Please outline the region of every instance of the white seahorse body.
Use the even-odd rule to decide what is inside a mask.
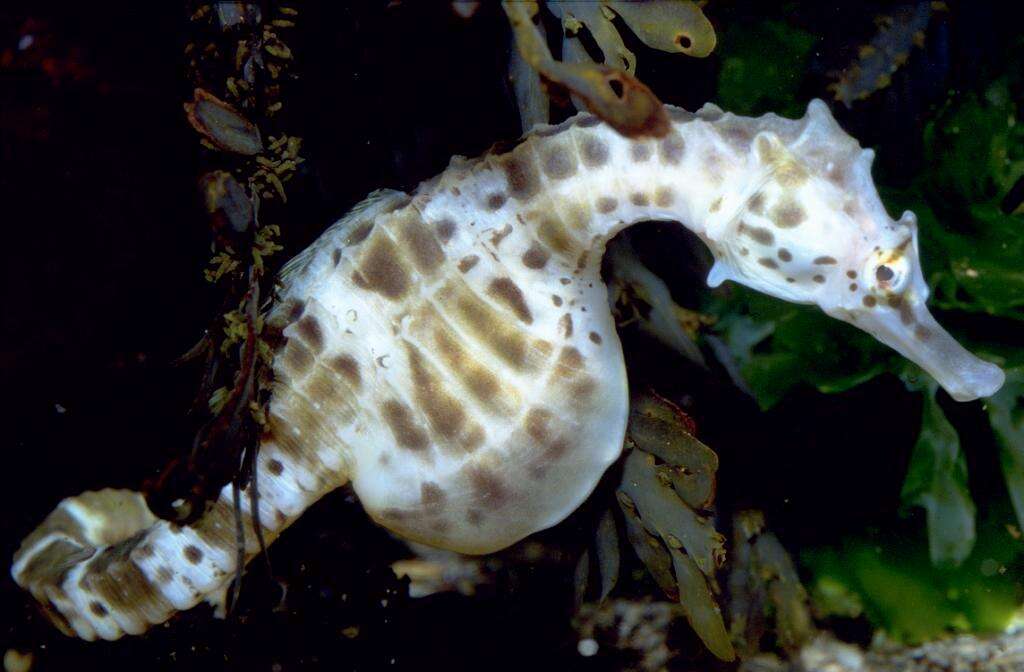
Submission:
[[[624,227],[642,220],[679,220],[705,241],[717,259],[708,282],[732,279],[787,300],[812,303],[872,333],[924,367],[959,400],[989,395],[1003,382],[1000,369],[972,357],[934,322],[923,305],[928,292],[917,262],[916,225],[910,213],[894,223],[884,211],[870,178],[870,155],[840,129],[822,102],[813,101],[804,119],[742,118],[708,107],[695,115],[672,108],[673,131],[661,140],[628,140],[584,113],[558,126],[538,127],[510,152],[460,159],[411,195],[385,191],[369,199],[286,266],[270,324],[282,329],[285,343],[275,356],[270,428],[259,449],[260,522],[269,541],[323,494],[350,480],[366,511],[378,522],[408,539],[469,553],[492,552],[560,521],[583,501],[621,451],[628,406],[626,371],[598,269],[606,242]],[[155,519],[135,493],[104,491],[66,500],[21,546],[11,570],[16,580],[50,609],[59,626],[88,640],[138,632],[223,591],[236,570],[231,489],[226,487],[212,510],[193,526],[180,528]],[[246,529],[252,531],[248,497],[242,498]],[[253,533],[245,537],[249,557],[257,550]]]

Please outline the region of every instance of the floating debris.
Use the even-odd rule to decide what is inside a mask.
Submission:
[[[396,576],[400,579],[408,577],[409,581],[409,596],[413,598],[424,597],[444,592],[457,592],[465,596],[474,596],[478,587],[493,582],[493,578],[479,558],[416,544],[412,547],[417,553],[417,557],[395,561],[391,566]]]

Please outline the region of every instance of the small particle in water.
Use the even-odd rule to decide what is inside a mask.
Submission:
[[[999,562],[992,558],[985,558],[980,564],[980,570],[982,575],[986,577],[990,577],[1000,572],[1001,567]]]
[[[587,638],[579,641],[578,644],[577,649],[580,655],[584,657],[592,657],[599,651],[599,645],[593,638]]]
[[[60,404],[55,402],[54,406],[55,412],[58,414],[62,414],[66,413],[66,408]]]

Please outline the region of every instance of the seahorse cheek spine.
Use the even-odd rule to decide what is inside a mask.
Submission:
[[[620,452],[627,414],[626,373],[598,268],[606,241],[624,227],[646,219],[681,221],[705,241],[717,259],[708,282],[734,279],[790,301],[817,303],[838,317],[909,342],[906,353],[948,373],[944,384],[957,385],[971,370],[983,376],[958,390],[966,397],[989,391],[998,377],[977,360],[962,358],[954,369],[930,361],[927,346],[942,336],[914,334],[926,315],[915,244],[903,243],[912,221],[891,222],[874,193],[865,155],[816,100],[803,120],[735,117],[709,106],[695,115],[672,108],[673,132],[659,141],[625,139],[585,114],[556,127],[540,127],[510,152],[468,160],[460,158],[411,196],[384,191],[367,200],[284,268],[277,307],[268,319],[287,339],[274,358],[276,383],[259,455],[260,525],[270,541],[311,504],[349,479],[372,518],[407,538],[470,553],[494,551],[561,520],[582,502]],[[196,525],[181,528],[153,518],[137,494],[107,490],[66,500],[23,545],[11,570],[16,580],[50,608],[56,623],[88,640],[138,633],[203,599],[216,601],[234,574],[236,533],[230,487]],[[242,494],[246,558],[257,552],[251,500]],[[134,522],[110,535],[101,532],[127,517]]]

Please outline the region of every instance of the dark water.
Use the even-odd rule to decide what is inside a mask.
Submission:
[[[43,3],[5,3],[0,9],[0,53],[13,55],[0,69],[0,197],[3,204],[0,361],[4,457],[0,557],[10,558],[22,537],[64,496],[105,486],[136,487],[189,445],[195,426],[185,415],[193,400],[198,370],[169,364],[199,338],[221,301],[201,275],[211,240],[195,187],[201,164],[195,136],[184,120],[181,103],[191,95],[181,54],[190,33],[178,3]],[[275,611],[274,583],[260,566],[248,578],[238,621],[216,621],[199,608],[141,638],[87,645],[57,635],[6,575],[2,580],[3,642],[33,651],[43,669],[162,668],[330,669],[519,667],[617,669],[615,657],[579,658],[572,620],[572,560],[511,564],[473,599],[449,594],[413,601],[387,567],[406,554],[403,547],[367,521],[355,501],[338,492],[317,505],[273,547],[273,573],[288,585],[287,609]],[[441,2],[302,3],[296,36],[290,40],[301,74],[287,101],[308,161],[289,189],[288,251],[298,251],[369,191],[382,187],[409,189],[440,171],[454,154],[474,155],[519,132],[515,103],[506,80],[508,29],[500,10],[486,4],[471,21],[459,19]],[[688,403],[702,439],[720,453],[719,500],[723,513],[750,505],[765,510],[774,529],[791,549],[833,542],[845,533],[892,518],[919,421],[920,401],[893,376],[883,376],[844,394],[826,396],[801,388],[768,415],[718,375],[699,372],[634,331],[623,334],[631,378]],[[916,129],[951,88],[969,90],[981,73],[998,64],[1019,23],[996,3],[953,3],[957,14],[930,33],[926,49],[895,77],[892,87],[851,111],[833,106],[842,124],[864,144],[877,147],[876,173],[896,185],[923,162]],[[740,2],[715,4],[707,11],[717,28],[780,17],[821,37],[802,77],[799,98],[823,96],[829,73],[870,37],[878,3],[789,3],[781,10]],[[638,49],[640,77],[667,102],[694,109],[713,97],[724,53],[700,62]],[[698,263],[677,261],[693,242],[677,230],[654,225],[639,228],[635,242],[650,264],[692,306],[702,290]],[[970,447],[989,439],[981,405],[949,407],[962,431],[972,482],[1002,488],[994,453]],[[540,538],[570,556],[579,549],[589,521],[586,510]],[[700,657],[699,644],[682,634],[681,670]],[[637,595],[657,591],[642,578],[629,588]],[[353,624],[361,629],[355,640],[340,633]],[[919,516],[899,523],[918,531]],[[17,49],[27,34],[36,44]]]

